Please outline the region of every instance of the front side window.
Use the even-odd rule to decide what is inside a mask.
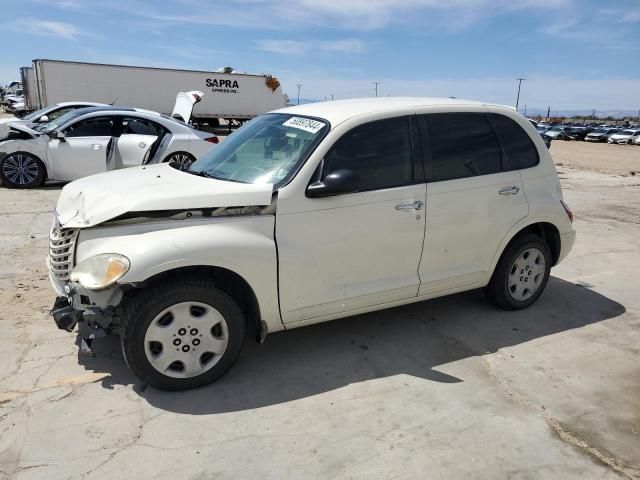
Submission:
[[[538,164],[539,160],[539,155],[535,145],[527,133],[513,120],[503,115],[497,114],[489,114],[488,118],[498,138],[503,150],[502,166],[503,170],[515,170],[529,168]]]
[[[112,135],[113,119],[112,117],[94,117],[82,120],[81,120],[66,128],[63,133],[68,137],[95,137],[110,136]]]
[[[413,180],[413,164],[411,130],[408,117],[389,119],[368,123],[355,128],[347,133],[337,141],[325,157],[323,168],[323,177],[337,170],[346,169],[355,173],[359,186],[358,190],[362,191],[389,188],[410,184]]]
[[[273,184],[277,188],[293,175],[324,136],[330,125],[323,120],[288,114],[265,114],[255,118],[227,137],[224,142],[214,148],[191,165],[186,172],[222,180],[256,184]]]
[[[498,141],[487,119],[484,114],[464,113],[446,113],[438,114],[424,115],[431,152],[431,161],[428,167],[428,178],[432,181],[442,181],[496,173],[501,172],[501,153]]]

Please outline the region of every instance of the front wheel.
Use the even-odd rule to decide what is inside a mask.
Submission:
[[[498,307],[507,310],[514,310],[526,308],[535,302],[543,292],[549,278],[552,260],[549,247],[538,235],[528,234],[515,239],[503,253],[493,274],[489,284],[485,289],[485,293],[491,302]]]
[[[25,152],[16,152],[5,155],[0,162],[0,177],[3,183],[10,188],[32,188],[40,186],[44,183],[45,175],[45,170],[44,166],[40,160],[32,154]]]
[[[184,279],[179,281],[151,287],[133,299],[124,316],[121,331],[121,345],[125,360],[131,369],[143,382],[163,390],[185,390],[209,384],[224,375],[235,362],[241,350],[245,334],[245,320],[241,310],[234,300],[207,279]]]

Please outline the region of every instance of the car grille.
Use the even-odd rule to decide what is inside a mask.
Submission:
[[[73,259],[75,250],[75,246],[79,231],[79,229],[63,228],[54,228],[50,231],[49,244],[49,267],[52,274],[59,280],[65,281],[69,279],[70,272],[73,267]]]

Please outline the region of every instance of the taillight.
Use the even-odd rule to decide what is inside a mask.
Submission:
[[[574,217],[574,216],[571,210],[567,204],[562,200],[560,200],[560,202],[562,205],[566,213],[569,218],[570,222],[573,223]]]
[[[208,137],[204,139],[205,141],[210,143],[217,144],[219,143],[219,140],[217,136],[211,136],[213,137]]]

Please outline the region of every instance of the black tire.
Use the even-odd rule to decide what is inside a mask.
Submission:
[[[129,367],[143,382],[159,389],[173,391],[192,389],[206,385],[223,376],[236,361],[241,351],[244,342],[246,323],[243,313],[233,298],[221,290],[209,279],[185,278],[151,286],[138,293],[125,308],[120,333],[121,346],[124,358]],[[162,373],[152,366],[145,352],[145,335],[152,321],[167,308],[182,302],[198,302],[213,307],[224,317],[228,330],[228,342],[225,351],[210,369],[196,376],[183,378],[176,378]]]
[[[552,258],[550,250],[548,246],[539,236],[532,234],[527,234],[515,238],[508,246],[503,253],[495,269],[489,284],[485,288],[485,293],[488,299],[497,307],[506,310],[515,310],[527,308],[535,302],[540,296],[544,290],[549,278],[552,262]],[[544,273],[540,283],[533,295],[522,301],[516,300],[512,295],[509,289],[509,279],[514,263],[519,256],[528,250],[533,248],[537,249],[544,255]]]
[[[196,158],[188,152],[173,152],[164,159],[163,163],[168,163],[172,162],[177,163],[186,167],[192,163],[195,162]]]
[[[45,167],[41,160],[34,155],[27,152],[14,152],[6,155],[0,161],[0,178],[3,184],[10,188],[22,189],[40,187],[44,182],[46,174]]]

